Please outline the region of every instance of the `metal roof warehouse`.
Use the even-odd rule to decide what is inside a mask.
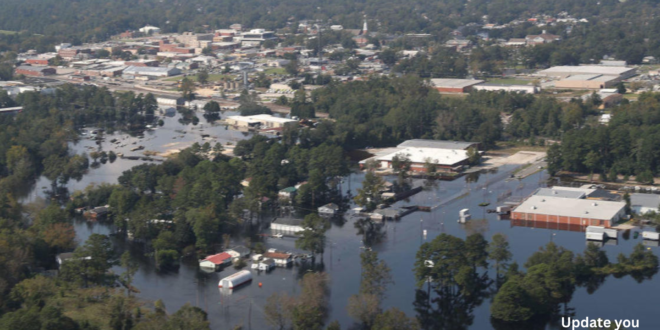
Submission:
[[[541,196],[533,195],[526,200],[511,212],[511,219],[522,220],[548,222],[554,222],[564,224],[570,224],[586,226],[591,225],[609,227],[619,219],[625,215],[625,202],[619,202],[573,198]]]

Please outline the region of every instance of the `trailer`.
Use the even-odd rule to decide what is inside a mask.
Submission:
[[[643,239],[646,240],[652,240],[656,241],[660,240],[660,233],[656,232],[647,231],[643,231],[642,234]]]
[[[618,239],[618,233],[616,229],[610,229],[600,226],[588,226],[586,229],[586,239],[588,240],[603,241],[607,239]]]
[[[233,289],[239,286],[247,283],[252,281],[252,275],[250,271],[246,270],[243,270],[224,278],[219,281],[218,287],[221,288]]]
[[[501,206],[498,206],[496,209],[497,214],[501,215],[505,215],[510,213],[511,211],[511,206],[505,205]]]

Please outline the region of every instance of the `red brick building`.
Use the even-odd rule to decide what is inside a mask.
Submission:
[[[18,75],[23,74],[21,75],[32,76],[43,76],[52,75],[56,74],[56,69],[48,67],[38,66],[21,66],[15,69],[15,73]]]
[[[41,66],[46,66],[49,64],[47,59],[39,58],[30,58],[25,61],[26,64]]]

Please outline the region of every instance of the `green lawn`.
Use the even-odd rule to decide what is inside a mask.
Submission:
[[[226,78],[231,79],[232,77],[228,75],[218,74],[210,74],[208,80],[210,82],[218,81],[224,79],[222,78]],[[163,80],[166,81],[178,81],[184,78],[182,77],[184,76],[176,76],[166,79]],[[196,82],[197,80],[197,75],[190,75],[186,77]]]
[[[265,74],[272,74],[283,75],[287,74],[286,70],[283,68],[270,68],[266,70],[265,69]]]
[[[497,78],[493,79],[490,79],[486,82],[494,84],[511,85],[530,85],[532,82],[532,80],[525,79],[507,78]]]

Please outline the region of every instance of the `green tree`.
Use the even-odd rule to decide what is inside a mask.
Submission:
[[[194,99],[194,95],[195,85],[193,80],[186,77],[181,80],[179,89],[182,93],[182,97],[186,100],[190,101]]]
[[[305,229],[299,233],[300,237],[295,242],[296,247],[310,252],[314,254],[319,254],[323,255],[325,249],[326,241],[325,233],[330,229],[330,222],[316,214],[313,213],[306,215],[301,225]]]
[[[531,308],[530,302],[526,292],[521,286],[521,278],[516,276],[507,280],[497,293],[490,307],[491,316],[496,319],[508,322],[521,322],[529,320],[534,314]]]
[[[200,84],[204,84],[208,83],[209,75],[208,71],[204,69],[201,69],[197,74],[197,80]]]
[[[505,235],[500,233],[493,234],[492,240],[488,247],[488,258],[495,262],[496,273],[498,277],[503,274],[507,270],[508,266],[508,261],[512,259],[512,254],[509,249],[509,243]]]
[[[408,318],[406,314],[397,308],[393,307],[380,314],[376,317],[373,326],[369,329],[374,330],[415,330],[420,329],[419,322],[414,318]]]
[[[355,203],[361,206],[365,207],[369,210],[373,210],[380,202],[381,196],[381,192],[384,186],[384,182],[382,178],[378,176],[372,171],[367,171],[365,178],[362,184],[362,188],[357,188],[357,194],[354,198]]]

